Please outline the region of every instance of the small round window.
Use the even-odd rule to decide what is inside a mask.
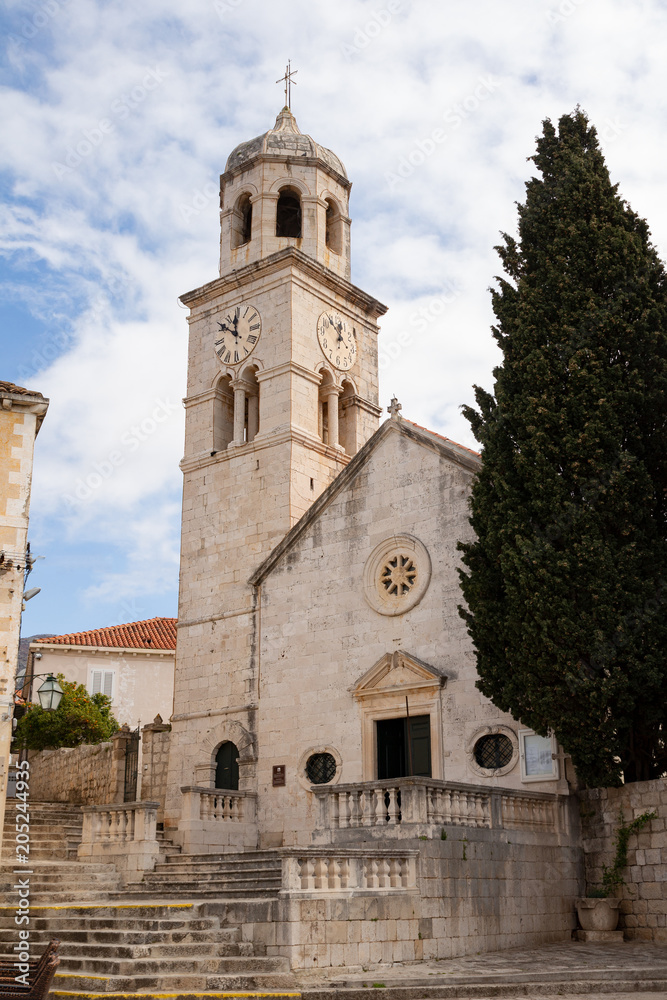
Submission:
[[[512,760],[514,747],[508,736],[501,734],[492,734],[483,736],[474,745],[474,757],[477,764],[482,768],[495,770],[506,767]]]
[[[334,777],[336,773],[336,761],[333,755],[327,752],[312,754],[308,759],[306,765],[306,773],[309,780],[312,784],[324,784],[330,782]]]

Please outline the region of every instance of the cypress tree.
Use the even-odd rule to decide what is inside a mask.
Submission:
[[[519,205],[518,240],[504,233],[498,250],[505,274],[492,294],[497,325],[492,330],[504,358],[494,372],[494,393],[475,387],[477,408],[463,408],[482,449],[482,467],[471,494],[471,521],[477,540],[462,545],[461,585],[467,606],[460,609],[476,649],[480,690],[500,708],[543,736],[553,731],[586,786],[605,786],[657,777],[667,770],[665,737],[667,717],[667,280],[646,225],[629,207],[612,184],[593,128],[580,108],[554,125],[546,119],[533,161],[538,175],[526,183],[526,201]]]

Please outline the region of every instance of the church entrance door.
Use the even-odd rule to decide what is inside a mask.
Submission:
[[[410,755],[408,745],[408,721],[405,717],[401,718],[380,720],[376,721],[377,743],[378,780],[409,776],[407,775],[431,777],[430,715],[410,717],[410,746],[412,761],[412,769],[410,773]]]
[[[216,766],[215,787],[220,789],[237,790],[239,786],[238,749],[234,743],[230,742],[225,742],[219,748],[216,755]]]

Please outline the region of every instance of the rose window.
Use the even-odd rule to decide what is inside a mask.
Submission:
[[[389,560],[381,571],[381,583],[389,595],[401,597],[409,593],[416,581],[417,575],[417,568],[411,556],[407,556],[399,553]]]
[[[428,588],[431,576],[431,563],[427,549],[419,539],[407,534],[396,534],[387,538],[376,546],[367,558],[363,573],[364,596],[371,607],[379,614],[393,616],[404,614],[420,602]]]

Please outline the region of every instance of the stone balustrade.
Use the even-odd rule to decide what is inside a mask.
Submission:
[[[156,825],[158,802],[133,802],[119,805],[108,805],[83,807],[82,843],[92,844],[99,843],[123,843],[148,840],[156,841]]]
[[[281,895],[337,893],[345,895],[360,894],[366,892],[401,892],[416,891],[416,867],[417,851],[395,851],[367,849],[360,850],[340,849],[333,851],[324,851],[311,848],[286,848],[281,850],[282,862],[282,884]]]
[[[184,851],[214,851],[223,847],[249,848],[256,847],[257,839],[256,816],[256,794],[238,790],[218,789],[200,786],[182,786],[183,807],[177,835]]]
[[[252,793],[235,790],[229,790],[191,786],[185,786],[181,788],[184,797],[184,810],[194,819],[198,819],[202,821],[211,821],[237,823],[254,822],[255,818],[255,806],[256,796]]]
[[[555,799],[538,798],[533,795],[504,792],[501,799],[502,827],[506,829],[529,829],[550,831],[557,830],[559,826],[558,820],[559,804]]]
[[[152,869],[159,855],[156,828],[159,803],[139,801],[115,805],[83,806],[82,840],[77,852],[79,860],[89,860],[104,861],[116,864],[123,875]]]
[[[375,828],[378,835],[405,837],[420,835],[430,829],[450,825],[476,828],[536,830],[557,833],[563,829],[562,804],[559,797],[546,794],[473,786],[427,778],[410,777],[389,780],[311,787],[319,803],[319,817],[315,840],[343,839],[339,831]]]

